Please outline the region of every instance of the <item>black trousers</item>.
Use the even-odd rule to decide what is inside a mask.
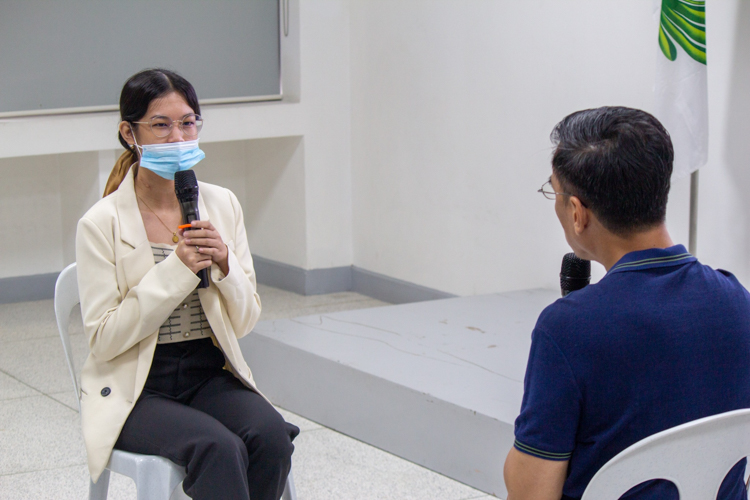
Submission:
[[[294,448],[292,441],[300,433],[297,427],[284,421],[280,414],[263,398],[247,388],[230,373],[222,369],[225,362],[223,355],[210,339],[158,345],[144,390],[124,425],[115,447],[124,451],[162,456],[186,468],[187,475],[183,483],[184,492],[195,500],[223,499],[232,500],[277,500],[281,497],[291,465],[291,458]]]

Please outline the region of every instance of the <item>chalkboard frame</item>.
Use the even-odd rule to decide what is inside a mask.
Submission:
[[[245,95],[232,95],[225,97],[212,96],[205,98],[201,98],[202,85],[186,71],[181,71],[181,68],[165,64],[148,64],[141,66],[138,70],[148,67],[160,66],[176,70],[191,81],[195,86],[202,105],[225,104],[244,103],[282,100],[284,96],[282,84],[281,64],[281,54],[282,48],[281,37],[288,14],[284,9],[288,9],[286,4],[287,0],[245,0],[249,4],[253,2],[257,4],[262,3],[267,15],[271,10],[271,4],[273,4],[273,37],[269,36],[271,28],[270,22],[263,24],[260,30],[265,31],[264,43],[267,49],[272,43],[275,53],[268,52],[265,56],[267,60],[272,60],[274,65],[273,70],[262,72],[267,81],[273,77],[273,82],[266,81],[265,86],[266,91],[254,94],[250,92]],[[0,105],[0,118],[7,118],[37,116],[46,116],[110,112],[119,110],[115,97],[115,103],[110,104],[80,105],[61,107],[46,107],[39,109],[20,109],[2,110]],[[120,8],[124,5],[145,7],[149,5],[154,6],[154,0],[118,0]],[[109,40],[110,44],[119,45],[127,51],[131,40],[127,40],[121,44],[116,40]],[[90,0],[65,0],[72,5],[85,6]],[[166,7],[178,1],[183,3],[187,0],[156,0]],[[118,84],[107,86],[114,88],[119,96],[119,91],[127,76],[120,80]],[[228,10],[241,5],[235,0],[227,0]],[[167,42],[174,36],[169,30],[164,29]],[[9,6],[13,7],[13,3],[4,1],[2,10]],[[29,0],[19,0],[19,6],[22,1],[24,6],[28,5]],[[5,71],[12,72],[13,68],[11,63],[10,70],[4,63]],[[204,0],[191,0],[195,6]],[[216,9],[216,0],[210,0],[211,5]],[[202,43],[208,37],[199,34]],[[72,31],[76,35],[85,30]],[[210,52],[210,48],[205,48],[203,52]],[[0,64],[3,54],[0,48]],[[19,45],[23,45],[25,40],[21,40]],[[73,15],[73,13],[65,12],[65,14]],[[34,37],[33,33],[27,40]],[[63,0],[55,0],[60,3]],[[0,18],[4,14],[0,12]],[[136,14],[135,19],[140,18]],[[249,9],[245,4],[244,8]],[[147,13],[140,13],[147,16]],[[23,59],[19,54],[18,58]],[[152,23],[157,21],[152,19]]]

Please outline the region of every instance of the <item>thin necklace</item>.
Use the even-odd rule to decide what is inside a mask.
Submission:
[[[179,242],[179,238],[176,232],[171,230],[156,213],[154,210],[150,208],[148,204],[138,195],[137,196],[137,197],[151,213],[153,213],[162,224],[168,231],[172,233],[172,240],[175,244]]]

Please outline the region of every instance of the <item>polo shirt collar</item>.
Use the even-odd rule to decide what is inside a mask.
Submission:
[[[665,249],[650,249],[632,252],[625,255],[608,271],[607,275],[618,272],[633,271],[662,267],[682,265],[698,260],[689,253],[683,245],[676,245]]]

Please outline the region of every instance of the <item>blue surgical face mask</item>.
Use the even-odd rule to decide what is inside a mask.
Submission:
[[[193,141],[153,144],[147,144],[142,146],[136,145],[140,150],[141,154],[140,161],[140,166],[146,168],[168,180],[174,180],[175,172],[187,170],[191,168],[205,157],[205,153],[198,147],[198,139]]]

